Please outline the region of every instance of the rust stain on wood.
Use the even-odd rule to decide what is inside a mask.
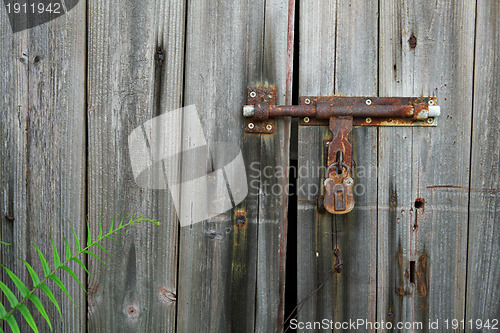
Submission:
[[[428,290],[427,284],[428,262],[428,256],[425,251],[424,251],[422,255],[418,258],[418,263],[416,273],[417,287],[417,291],[419,295],[424,297],[427,296]]]

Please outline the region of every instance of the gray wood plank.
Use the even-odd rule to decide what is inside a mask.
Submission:
[[[89,280],[89,330],[93,332],[166,332],[176,331],[178,220],[171,195],[167,189],[144,189],[138,186],[134,180],[128,146],[128,135],[136,128],[155,117],[178,108],[182,105],[183,68],[185,17],[185,2],[172,0],[149,2],[89,1],[89,87],[88,128],[89,152],[89,216],[92,236],[97,235],[101,218],[105,227],[109,227],[113,214],[121,215],[136,213],[159,219],[161,227],[145,224],[136,226],[118,245],[111,242],[107,244],[112,257],[107,260],[111,265],[103,266],[92,258],[88,258],[91,276]],[[165,177],[178,173],[177,168],[167,168]],[[158,47],[163,55],[163,62],[157,57]]]
[[[474,95],[472,141],[472,160],[471,165],[469,227],[467,269],[466,321],[473,320],[473,327],[468,322],[467,331],[479,331],[482,326],[476,326],[476,320],[480,319],[484,324],[488,319],[491,325],[493,319],[500,320],[500,258],[494,254],[500,252],[500,199],[499,195],[500,182],[499,157],[500,147],[500,119],[498,114],[500,97],[500,72],[498,64],[499,60],[500,38],[500,4],[495,1],[479,1],[477,8],[475,52]],[[463,189],[449,189],[453,191],[460,191]],[[483,327],[484,332],[489,330]]]
[[[0,151],[0,211],[2,240],[14,244],[10,247],[2,246],[2,262],[31,286],[30,279],[22,263],[15,258],[23,258],[30,262],[39,273],[43,272],[37,255],[30,243],[38,244],[52,265],[50,239],[51,234],[61,252],[64,248],[63,233],[70,236],[71,230],[67,221],[72,223],[80,237],[84,236],[83,227],[85,208],[85,60],[85,1],[80,1],[79,5],[69,13],[52,21],[25,31],[13,34],[5,10],[0,11],[0,28],[2,37],[0,44],[0,134],[2,145]],[[86,327],[85,295],[79,286],[64,272],[61,279],[74,299],[76,306],[51,283],[63,313],[63,322],[55,308],[46,297],[40,296],[56,332],[84,331]],[[47,323],[31,305],[36,323],[41,331],[49,331]],[[18,321],[22,332],[32,331],[19,314]],[[85,280],[81,269],[71,265],[79,278]],[[4,274],[2,281],[8,280]],[[5,218],[7,215],[15,220]]]
[[[428,331],[427,320],[464,319],[468,196],[471,122],[473,45],[475,3],[470,1],[461,3],[445,1],[428,2],[414,1],[382,1],[380,8],[380,45],[379,90],[381,96],[436,95],[442,112],[437,128],[384,128],[379,131],[379,193],[378,298],[377,320],[400,322],[423,322],[423,331]],[[466,189],[462,191],[450,190],[448,186]]]
[[[263,171],[272,166],[273,173],[269,177],[268,173],[262,173],[259,197],[259,210],[257,277],[255,328],[256,332],[283,332],[284,300],[284,288],[286,272],[285,267],[288,208],[288,194],[287,187],[289,179],[288,174],[279,171],[289,169],[289,163],[290,119],[281,119],[276,122],[275,134],[261,136],[260,151],[260,163]],[[265,1],[263,60],[263,78],[278,88],[277,104],[284,105],[287,89],[291,91],[291,87],[286,87],[287,65],[287,41],[289,1],[284,0]]]
[[[318,293],[313,293],[318,283],[325,279],[325,275],[333,266],[333,248],[332,217],[328,214],[318,214],[316,208],[316,199],[321,186],[322,174],[318,170],[323,164],[322,141],[330,136],[327,128],[309,127],[299,127],[298,136],[298,172],[297,187],[298,196],[297,219],[297,300],[299,304],[297,319],[301,321],[311,321],[321,318],[333,318],[332,283],[327,282]],[[302,2],[300,3],[299,34],[299,94],[304,95],[329,95],[334,93],[335,64],[336,1],[320,2]]]
[[[347,215],[334,217],[329,214],[318,214],[316,210],[316,198],[318,193],[299,193],[298,248],[298,285],[298,300],[304,299],[325,278],[325,274],[335,265],[333,250],[337,246],[341,251],[344,264],[342,273],[326,283],[318,293],[307,301],[297,317],[302,321],[329,319],[342,322],[354,318],[365,318],[373,321],[375,317],[376,267],[376,171],[377,151],[372,146],[377,143],[376,129],[364,128],[354,130],[352,136],[354,157],[359,169],[355,178],[357,185],[356,205],[354,211]],[[301,3],[300,20],[300,95],[328,95],[334,93],[348,95],[376,95],[377,88],[377,3],[361,1],[329,2]],[[315,173],[310,173],[311,177],[298,177],[299,189],[314,183],[320,188],[322,173],[317,171],[318,166],[323,166],[322,141],[331,136],[325,128],[299,128],[299,169],[312,165]]]
[[[244,155],[249,184],[249,194],[246,200],[234,210],[194,225],[181,228],[179,256],[179,291],[178,330],[187,332],[194,331],[275,331],[278,325],[279,263],[280,225],[286,214],[286,195],[279,192],[275,195],[262,190],[265,181],[268,190],[274,184],[283,185],[288,179],[273,176],[263,180],[262,169],[268,165],[272,170],[277,166],[286,168],[288,161],[288,122],[283,120],[277,121],[274,135],[265,137],[244,134],[244,123],[240,110],[246,99],[246,89],[248,85],[275,85],[278,89],[278,100],[283,104],[285,93],[287,0],[247,2],[217,2],[190,1],[188,13],[185,105],[196,104],[209,146],[215,147],[215,142],[230,142],[241,147]],[[244,214],[247,223],[243,226],[236,226],[236,214]]]

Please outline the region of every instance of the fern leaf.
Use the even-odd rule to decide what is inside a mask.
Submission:
[[[38,297],[36,295],[32,294],[27,298],[29,298],[38,310],[42,316],[46,321],[50,328],[51,333],[53,330],[53,328],[49,317],[42,303]]]
[[[54,242],[52,236],[50,236],[50,240],[51,240],[53,256],[54,264],[55,269],[59,268],[61,264],[60,257],[58,252],[57,247]]]
[[[32,244],[35,248],[39,256],[43,269],[45,277],[47,277],[50,273],[50,269],[48,263],[43,254],[36,244],[32,243]]]
[[[65,244],[65,261],[69,261],[72,255],[71,248],[69,243],[66,237],[63,236]]]
[[[125,219],[125,215],[124,215],[121,220],[117,229],[114,230],[116,230],[120,229],[123,225],[124,219]]]
[[[98,240],[102,239],[103,233],[102,223],[99,224],[99,229]]]
[[[83,253],[85,253],[94,257],[98,260],[101,264],[106,265],[96,254],[88,250],[84,250]]]
[[[90,278],[90,274],[87,268],[79,258],[74,257],[70,259],[73,261],[74,261],[82,267],[86,272],[89,276]]]
[[[29,310],[26,306],[25,304],[19,304],[18,309],[21,313],[23,317],[24,317],[26,321],[33,330],[35,333],[39,333],[38,328]]]
[[[107,250],[100,244],[97,243],[94,245],[102,249],[107,255],[107,256],[111,257],[111,256]]]
[[[9,325],[13,333],[20,333],[20,330],[17,323],[16,319],[12,315],[8,315],[8,316],[4,318],[5,320]]]
[[[62,266],[61,269],[67,272],[73,279],[77,281],[81,288],[86,292],[85,288],[79,279],[76,275],[70,268],[66,266]]]
[[[14,283],[17,288],[20,292],[23,298],[26,298],[29,294],[30,292],[26,286],[11,270],[6,267],[2,265],[1,266],[7,273],[11,279]]]
[[[12,308],[15,308],[17,306],[19,302],[12,291],[1,281],[0,282],[0,288],[6,297],[10,304]]]
[[[7,312],[5,308],[1,302],[0,303],[0,318],[4,318],[7,314]]]
[[[24,263],[32,279],[34,285],[38,285],[40,282],[40,280],[37,273],[36,272],[32,267],[26,260],[21,259],[17,258],[20,260]]]
[[[77,253],[78,252],[82,251],[81,250],[80,240],[79,239],[75,230],[74,229],[72,224],[70,223],[69,223],[72,230],[73,235],[74,235],[76,246]]]
[[[53,281],[54,281],[65,294],[70,299],[74,306],[76,306],[73,299],[62,282],[55,274],[52,274],[48,277]]]
[[[116,239],[109,235],[106,235],[105,238],[111,239],[113,241],[118,244],[120,243],[116,240]]]
[[[45,284],[43,283],[39,285],[39,287],[47,296],[54,305],[56,308],[60,316],[61,320],[63,320],[63,318],[61,310],[59,305],[52,292],[48,286]]]
[[[88,221],[87,219],[87,221],[87,247],[90,247],[91,243],[92,245],[92,241],[91,234],[90,225]]]
[[[113,230],[114,226],[114,222],[115,218],[117,215],[118,214],[114,214],[112,219],[111,221],[111,225],[109,229],[108,233],[112,233],[114,229]]]

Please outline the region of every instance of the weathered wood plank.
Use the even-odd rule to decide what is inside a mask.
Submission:
[[[84,236],[83,227],[85,208],[85,55],[85,1],[80,1],[79,5],[69,13],[52,21],[25,31],[13,34],[5,10],[0,11],[0,29],[2,37],[0,44],[0,136],[2,144],[0,151],[0,203],[2,240],[12,243],[12,247],[2,247],[2,263],[11,269],[26,282],[31,280],[21,262],[15,258],[26,258],[39,273],[43,272],[37,255],[30,243],[37,244],[52,264],[50,234],[60,250],[64,249],[63,232],[68,236],[72,233],[67,221],[72,223],[80,237]],[[76,282],[64,272],[60,277],[75,301],[76,308],[71,302],[54,284],[53,289],[63,312],[64,320],[60,321],[58,312],[46,297],[40,296],[56,332],[86,331],[85,295]],[[43,317],[32,307],[36,323],[41,331],[50,331]],[[16,316],[22,332],[32,331],[21,316]],[[73,269],[81,280],[85,280],[82,270],[72,265]],[[3,281],[9,280],[3,275]]]
[[[317,297],[311,297],[299,313],[299,321],[321,320],[325,318],[337,321],[345,321],[354,318],[365,318],[373,321],[375,317],[376,267],[376,173],[377,151],[372,146],[377,143],[376,129],[365,128],[354,130],[352,135],[354,158],[359,168],[355,180],[357,184],[356,206],[353,212],[345,216],[333,216],[329,214],[318,214],[316,210],[316,193],[299,194],[298,247],[299,285],[298,296],[299,302],[324,279],[326,274],[335,264],[333,249],[338,247],[341,251],[344,264],[342,273],[333,277],[318,293]],[[377,84],[377,3],[361,1],[331,2],[301,3],[300,18],[300,95],[327,95],[340,92],[345,95],[376,95]],[[312,177],[298,177],[299,189],[314,183],[320,188],[322,174],[317,168],[323,166],[323,140],[332,137],[325,128],[299,128],[299,169],[312,165],[313,172],[309,172]]]
[[[288,162],[288,126],[286,120],[276,121],[275,135],[264,137],[243,134],[244,126],[241,109],[246,100],[246,89],[248,85],[276,85],[278,89],[278,101],[283,103],[285,94],[287,0],[246,2],[217,2],[189,1],[187,42],[185,105],[196,104],[209,146],[213,148],[216,142],[229,142],[242,147],[248,174],[249,194],[246,200],[234,210],[209,220],[182,228],[180,240],[178,331],[275,331],[278,325],[279,263],[280,223],[286,216],[286,193],[271,194],[270,187],[274,184],[284,185],[288,178],[264,177],[262,170],[266,166],[274,170],[277,165],[286,169]],[[246,221],[245,226],[236,226],[236,214],[244,214]]]
[[[468,326],[468,331],[481,330],[480,326],[476,326],[476,319],[481,319],[484,324],[489,319],[491,325],[493,319],[500,320],[500,258],[496,255],[500,250],[500,199],[499,195],[500,182],[499,157],[500,147],[500,120],[498,112],[500,108],[500,70],[498,65],[500,45],[500,3],[496,1],[479,1],[477,7],[475,53],[474,94],[472,144],[472,155],[470,189],[468,255],[466,321],[473,320],[473,327]],[[460,189],[450,189],[450,191],[460,191]],[[487,327],[482,329],[487,332]]]
[[[89,257],[91,277],[89,281],[89,330],[97,332],[132,332],[175,331],[176,322],[177,266],[178,222],[172,198],[167,189],[152,190],[140,188],[135,182],[130,159],[139,157],[129,155],[128,136],[133,130],[154,117],[179,108],[182,102],[185,11],[185,1],[127,2],[113,1],[89,1],[89,85],[88,129],[89,145],[89,214],[92,236],[96,236],[99,230],[98,224],[101,218],[105,227],[109,227],[113,214],[123,215],[135,212],[156,218],[161,222],[161,226],[139,225],[124,238],[122,244],[107,243],[111,254],[110,265],[106,267]],[[165,172],[166,177],[179,171],[175,168],[168,168]],[[164,57],[162,61],[157,55],[159,48]],[[170,141],[162,143],[169,145]]]
[[[353,130],[353,158],[356,162],[355,177],[355,192],[356,208],[347,215],[336,217],[337,245],[342,252],[344,263],[342,274],[335,276],[333,294],[335,298],[335,320],[342,322],[360,318],[373,322],[376,315],[376,275],[377,265],[376,256],[377,234],[377,186],[376,167],[378,155],[376,150],[377,140],[377,128],[359,128]],[[335,92],[339,94],[364,96],[377,94],[377,42],[378,7],[376,2],[356,0],[338,2],[337,43],[335,81]]]
[[[268,170],[271,165],[272,174],[263,172],[261,179],[261,189],[259,194],[258,239],[257,247],[258,251],[257,273],[256,308],[256,332],[283,332],[284,300],[285,268],[286,244],[288,209],[288,173],[279,172],[289,170],[290,119],[282,119],[276,122],[275,132],[272,136],[266,135],[261,136],[260,158],[261,170]],[[263,60],[264,67],[262,74],[264,80],[271,83],[277,87],[278,91],[277,104],[285,104],[286,91],[292,88],[286,86],[287,70],[287,43],[289,0],[284,0],[265,1]]]
[[[323,154],[322,141],[330,136],[327,128],[307,127],[299,128],[298,135],[298,170],[297,189],[298,197],[297,220],[297,300],[299,304],[297,319],[301,321],[311,321],[321,318],[333,318],[332,284],[329,280],[317,294],[313,292],[326,274],[333,266],[333,248],[332,219],[329,214],[318,214],[316,208],[316,200],[322,182],[322,172],[318,171],[323,164]],[[299,94],[304,95],[329,95],[334,92],[335,66],[336,1],[320,2],[307,2],[301,1],[299,14]],[[299,303],[309,297],[303,304]]]
[[[423,322],[423,331],[428,331],[427,320],[464,319],[468,196],[471,122],[473,45],[475,3],[471,2],[455,2],[387,1],[383,0],[380,9],[380,68],[379,90],[381,96],[437,95],[442,114],[437,128],[384,128],[379,131],[379,184],[378,309],[378,320],[398,322]],[[449,187],[464,188],[464,190],[450,190]]]

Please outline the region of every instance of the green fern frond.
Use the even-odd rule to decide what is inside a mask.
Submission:
[[[20,332],[17,322],[13,315],[14,311],[19,311],[24,319],[34,332],[39,332],[37,326],[29,309],[25,303],[29,300],[45,319],[52,332],[52,324],[48,315],[41,301],[35,294],[36,290],[41,290],[55,306],[62,320],[63,319],[60,307],[53,293],[46,283],[48,280],[52,280],[72,302],[74,304],[73,300],[66,287],[56,274],[58,271],[63,270],[85,290],[84,286],[77,276],[74,271],[67,266],[72,260],[85,270],[86,273],[90,275],[88,269],[85,265],[78,257],[82,254],[86,254],[95,257],[99,262],[104,263],[97,254],[90,250],[95,247],[100,248],[109,256],[109,253],[101,243],[105,239],[110,239],[118,243],[116,239],[111,236],[114,234],[124,235],[122,231],[142,222],[148,222],[156,225],[160,225],[158,221],[141,216],[136,219],[134,213],[126,223],[124,215],[116,228],[114,221],[116,213],[111,222],[111,226],[108,232],[104,233],[101,222],[99,225],[99,232],[96,239],[92,241],[89,222],[87,220],[87,230],[88,234],[86,246],[81,244],[74,229],[70,224],[74,236],[76,252],[72,253],[70,244],[65,236],[63,235],[65,250],[63,262],[51,235],[50,237],[52,249],[53,267],[50,266],[45,256],[36,244],[32,244],[37,252],[43,271],[43,277],[42,279],[27,261],[20,259],[25,266],[30,276],[34,287],[30,290],[22,280],[9,269],[5,266],[1,265],[6,272],[21,295],[22,299],[18,300],[14,293],[4,282],[0,281],[0,290],[5,296],[10,305],[10,311],[7,311],[4,305],[0,303],[0,323],[6,322],[13,332]],[[9,245],[11,244],[0,241],[0,244]]]

